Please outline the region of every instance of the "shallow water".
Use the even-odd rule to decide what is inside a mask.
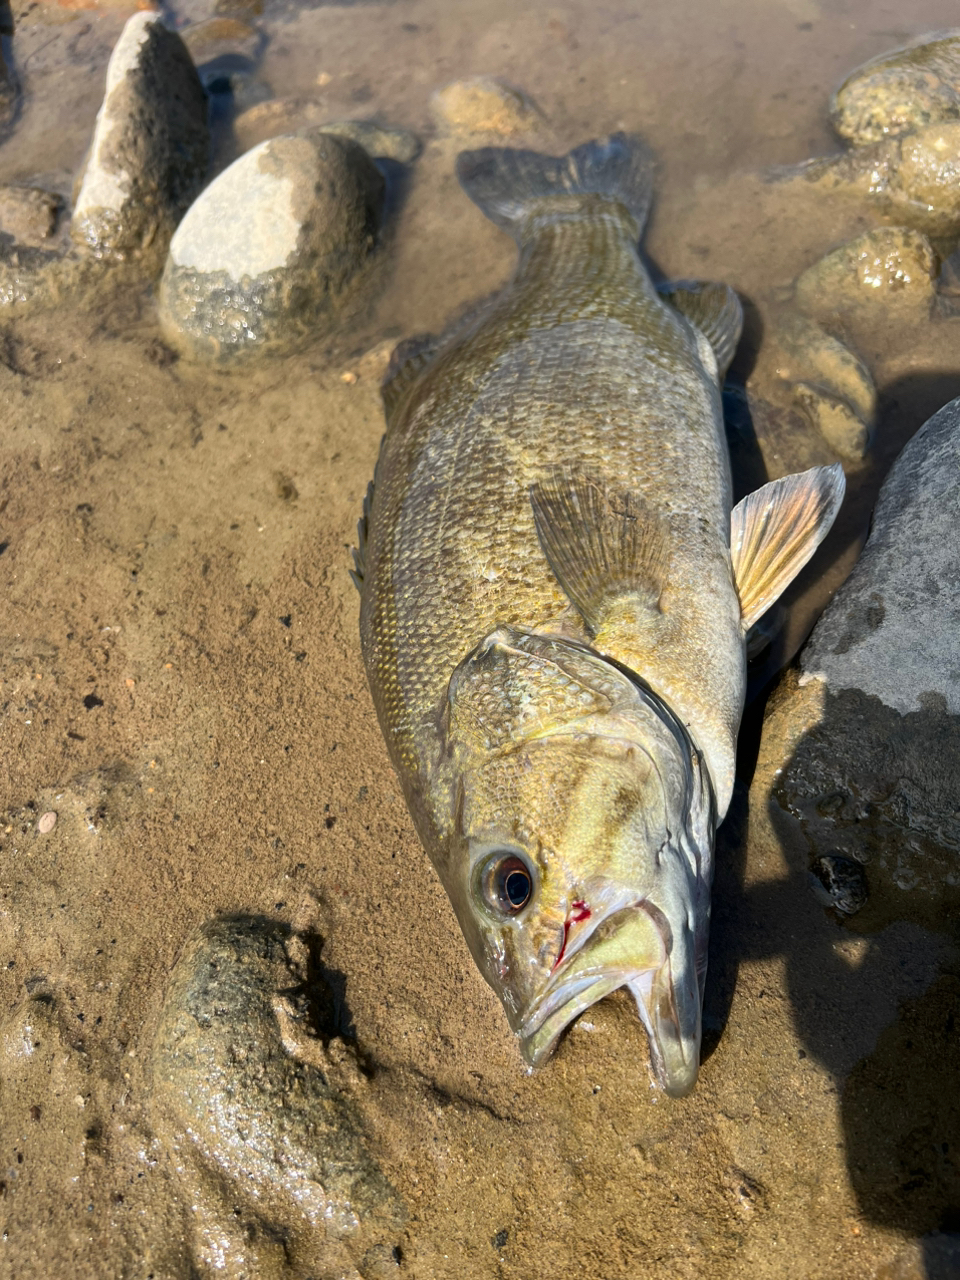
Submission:
[[[760,743],[761,700],[746,716],[741,785],[719,842],[704,1069],[693,1096],[672,1102],[650,1085],[645,1035],[627,998],[613,997],[580,1019],[547,1069],[528,1077],[495,997],[476,972],[444,894],[417,841],[383,747],[362,673],[348,551],[383,427],[378,388],[386,348],[401,337],[441,328],[510,275],[514,246],[461,195],[451,170],[458,144],[437,135],[427,102],[433,89],[462,76],[493,73],[526,90],[544,112],[536,144],[556,151],[615,128],[645,133],[660,159],[657,202],[644,249],[662,275],[726,279],[753,305],[735,375],[774,403],[783,395],[762,337],[787,285],[829,248],[884,220],[863,206],[757,175],[836,148],[825,114],[831,87],[861,61],[956,19],[950,2],[678,0],[669,5],[396,3],[271,7],[251,17],[268,37],[257,75],[278,94],[318,99],[331,119],[369,117],[416,131],[425,149],[395,190],[377,292],[368,309],[300,355],[240,374],[213,372],[172,359],[160,339],[151,288],[123,288],[110,302],[2,321],[0,519],[3,812],[0,858],[0,1271],[11,1276],[347,1276],[339,1257],[305,1263],[294,1248],[238,1235],[213,1259],[209,1223],[233,1213],[229,1199],[195,1191],[153,1105],[151,1053],[170,973],[194,929],[220,913],[267,916],[319,935],[338,1030],[355,1039],[372,1078],[359,1106],[382,1168],[406,1205],[381,1273],[423,1277],[844,1277],[937,1275],[936,1242],[918,1247],[916,1270],[889,1270],[910,1240],[960,1224],[957,1111],[939,1103],[958,1088],[956,1042],[943,1029],[957,998],[956,925],[900,904],[870,931],[840,924],[808,890],[805,843],[771,792],[794,745],[775,716]],[[29,3],[15,9],[14,60],[23,85],[22,109],[0,151],[0,181],[40,180],[68,197],[98,110],[106,61],[126,12]],[[852,499],[838,529],[793,592],[785,649],[792,649],[854,560],[880,480],[907,437],[960,388],[960,319],[908,330],[880,322],[863,352],[880,389],[881,413],[873,458],[848,470]],[[794,417],[744,443],[738,466],[758,480],[835,457]],[[212,2],[170,6],[180,24],[209,16]],[[217,166],[232,156],[229,130],[221,129]],[[41,835],[36,820],[52,809],[57,826]],[[890,1098],[911,1103],[891,1126]]]

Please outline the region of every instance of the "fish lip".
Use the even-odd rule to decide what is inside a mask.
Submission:
[[[625,906],[620,904],[598,920],[595,928],[581,938],[526,1011],[517,1031],[524,1057],[532,1069],[542,1064],[549,1056],[563,1031],[584,1011],[614,991],[626,987],[633,996],[649,1039],[651,1066],[657,1080],[670,1097],[683,1097],[691,1091],[698,1077],[701,1028],[701,993],[698,977],[673,964],[690,947],[678,946],[679,956],[673,957],[673,939],[664,937],[665,918],[653,904],[641,899]],[[608,937],[618,930],[610,927],[621,916],[624,924],[638,923],[636,913],[642,913],[643,923],[658,934],[662,947],[658,964],[612,964],[600,957],[593,968],[583,952],[594,939],[598,928],[606,923]]]

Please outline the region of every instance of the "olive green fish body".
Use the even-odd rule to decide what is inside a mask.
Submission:
[[[832,520],[842,494],[842,472],[827,467],[763,487],[733,510],[719,386],[740,332],[740,303],[726,286],[691,284],[655,289],[636,248],[650,198],[651,163],[642,142],[619,135],[556,158],[496,149],[461,155],[457,170],[468,195],[520,244],[518,273],[488,310],[429,354],[415,352],[384,389],[388,428],[361,524],[356,580],[361,589],[360,638],[378,717],[421,839],[444,883],[474,957],[501,1000],[530,1064],[542,1062],[569,1021],[612,990],[628,987],[648,1032],[654,1071],[669,1093],[684,1094],[697,1078],[715,825],[729,804],[745,680],[745,633],[810,555]]]

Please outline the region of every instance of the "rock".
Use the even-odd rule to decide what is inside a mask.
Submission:
[[[833,95],[830,108],[830,118],[837,132],[857,145],[879,141],[890,136],[900,136],[924,125],[960,119],[960,32],[942,34],[873,59],[851,73]]]
[[[120,257],[149,251],[159,263],[179,220],[203,183],[209,159],[209,137],[206,96],[186,46],[176,33],[166,28],[156,12],[139,12],[129,19],[113,52],[107,69],[106,90],[75,206],[71,234],[77,244],[98,258]]]
[[[0,187],[0,232],[10,236],[19,244],[40,247],[48,246],[57,229],[58,218],[63,208],[63,200],[59,195],[35,187],[11,185]]]
[[[794,298],[800,310],[813,319],[836,320],[838,314],[892,312],[901,320],[927,318],[935,295],[938,266],[937,255],[924,235],[911,229],[895,227],[880,227],[868,232],[828,254],[801,274],[795,283]]]
[[[265,44],[265,37],[262,32],[248,23],[233,17],[218,16],[192,24],[181,31],[181,37],[198,69],[202,69],[205,65],[224,58],[239,58],[251,63],[258,58]]]
[[[313,130],[298,136],[272,139],[249,151],[218,176],[189,210],[171,243],[160,291],[160,317],[167,339],[189,357],[229,362],[265,350],[287,350],[333,323],[338,307],[358,284],[374,246],[382,212],[384,180],[366,153],[356,144]]]
[[[848,580],[834,596],[801,655],[800,686],[778,694],[769,732],[782,727],[796,746],[777,783],[777,799],[802,826],[815,853],[826,848],[867,866],[871,893],[865,912],[914,917],[942,928],[960,906],[960,540],[957,536],[957,513],[960,508],[960,398],[931,418],[901,453],[881,491],[868,543]]]
[[[844,915],[853,915],[864,906],[869,895],[864,868],[858,861],[835,854],[827,854],[814,858],[811,867],[814,889],[824,903]]]
[[[445,132],[457,135],[490,134],[500,137],[508,137],[530,131],[542,123],[542,116],[535,104],[522,92],[492,77],[482,76],[456,81],[433,93],[430,100],[430,109],[439,127]]]
[[[324,123],[321,127],[324,133],[353,141],[363,148],[373,159],[389,159],[402,163],[411,163],[420,153],[420,142],[414,134],[404,129],[381,126],[371,121],[349,120]]]
[[[955,1280],[960,1274],[960,1235],[936,1232],[905,1245],[890,1264],[884,1265],[876,1272],[875,1280]]]
[[[840,457],[852,461],[859,461],[865,458],[871,442],[871,432],[869,428],[843,399],[834,396],[819,387],[800,382],[793,385],[794,400],[814,427]]]
[[[404,163],[412,162],[420,152],[420,143],[414,134],[404,129],[381,126],[375,122],[358,120],[340,121],[324,121],[325,109],[320,103],[303,99],[275,99],[254,106],[237,117],[234,123],[234,133],[239,149],[245,151],[262,141],[285,134],[291,134],[317,128],[332,136],[342,137],[357,143],[373,158],[385,158]]]
[[[869,372],[861,360],[842,343],[813,322],[801,316],[789,315],[781,320],[775,331],[775,340],[783,358],[778,363],[778,375],[791,385],[796,403],[837,453],[851,460],[861,460],[867,452],[876,418],[876,390]]]
[[[833,600],[804,651],[802,665],[807,677],[824,679],[831,689],[858,689],[906,715],[929,706],[960,716],[960,544],[957,534],[957,514],[960,509],[960,398],[941,409],[905,447],[884,484],[875,510],[871,535],[850,578]]]
[[[331,1031],[333,995],[316,973],[315,947],[284,924],[253,917],[214,919],[189,941],[170,978],[151,1059],[152,1106],[157,1126],[187,1164],[190,1199],[203,1251],[219,1253],[221,1269],[236,1253],[256,1275],[280,1273],[295,1259],[308,1268],[303,1274],[330,1274],[331,1246],[356,1238],[361,1249],[370,1247],[368,1224],[394,1228],[404,1214],[395,1193],[370,1153],[352,1094],[365,1088],[365,1078],[352,1049]],[[281,1240],[279,1264],[269,1260]]]

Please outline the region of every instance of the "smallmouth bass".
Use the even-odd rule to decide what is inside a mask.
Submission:
[[[383,391],[388,428],[360,525],[356,565],[362,650],[378,718],[420,837],[441,878],[478,967],[499,996],[529,1065],[542,1063],[569,1022],[612,990],[629,988],[648,1034],[653,1072],[670,1095],[686,1094],[697,1079],[715,828],[729,807],[745,685],[745,635],[811,556],[834,520],[845,489],[839,464],[774,481],[733,507],[719,388],[741,332],[740,302],[727,286],[687,282],[656,289],[636,248],[652,196],[652,162],[643,141],[620,133],[557,158],[492,147],[458,157],[458,177],[469,198],[519,243],[517,274],[491,306],[432,350],[400,348]]]

